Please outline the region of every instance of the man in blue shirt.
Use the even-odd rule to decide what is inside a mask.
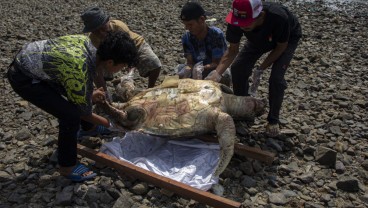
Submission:
[[[206,22],[206,16],[207,14],[200,4],[193,2],[188,2],[182,7],[180,18],[188,31],[183,35],[182,40],[183,47],[186,60],[186,64],[178,66],[178,73],[180,78],[193,78],[200,79],[206,77],[210,72],[216,68],[225,52],[227,47],[223,32],[219,28],[212,26],[208,26]],[[194,72],[196,63],[199,67],[204,66],[201,68],[202,74],[199,76],[192,76],[197,72]],[[230,73],[222,81],[227,81],[229,86],[230,78]]]

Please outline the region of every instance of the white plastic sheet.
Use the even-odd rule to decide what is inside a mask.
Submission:
[[[114,156],[120,159],[131,163],[137,166],[155,173],[202,190],[206,190],[210,189],[212,185],[218,183],[218,177],[212,177],[219,160],[219,144],[209,144],[197,139],[190,139],[183,141],[170,140],[136,132],[128,132],[123,138],[115,137],[112,142],[103,144],[100,151],[111,156]]]

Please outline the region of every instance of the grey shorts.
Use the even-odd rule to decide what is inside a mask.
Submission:
[[[138,52],[138,63],[136,67],[138,69],[140,76],[145,77],[149,76],[149,72],[161,67],[161,63],[159,59],[152,49],[148,43],[145,42],[139,47]]]
[[[156,69],[161,67],[161,63],[159,59],[156,54],[152,51],[152,49],[148,43],[144,42],[138,49],[138,62],[136,68],[138,69],[140,76],[144,77],[148,77],[150,72]],[[114,76],[113,75],[113,74],[105,70],[104,75],[105,79],[110,80],[112,80]]]

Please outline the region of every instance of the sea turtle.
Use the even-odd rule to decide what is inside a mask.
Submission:
[[[169,137],[170,139],[205,134],[216,131],[218,137],[220,148],[220,159],[217,167],[214,176],[219,176],[224,170],[232,158],[235,138],[236,134],[233,118],[251,119],[264,113],[265,101],[251,97],[237,96],[230,94],[231,90],[225,86],[209,80],[180,79],[176,76],[171,77],[166,77],[162,84],[156,87],[145,90],[135,95],[128,101],[124,103],[111,103],[105,102],[102,106],[106,113],[120,126],[127,129],[140,131],[148,134]],[[121,84],[128,83],[125,76]],[[130,94],[124,92],[124,96]]]

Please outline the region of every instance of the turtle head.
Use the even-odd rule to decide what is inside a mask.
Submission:
[[[128,129],[136,129],[143,123],[145,119],[147,114],[143,107],[131,106],[125,109],[126,113],[126,115],[125,119],[123,119],[119,120],[119,123],[124,127]]]
[[[267,104],[267,99],[265,98],[261,99],[255,99],[255,108],[254,110],[255,114],[257,117],[263,115],[265,113],[265,109]]]

